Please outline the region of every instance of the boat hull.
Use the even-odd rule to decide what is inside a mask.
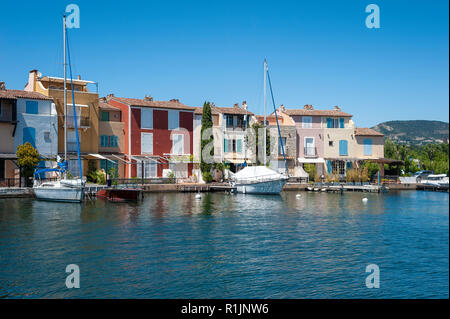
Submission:
[[[38,200],[54,201],[63,202],[82,202],[84,193],[82,188],[73,188],[65,187],[53,188],[37,187],[33,189],[35,196]]]
[[[282,190],[288,179],[282,179],[280,180],[275,180],[256,183],[240,184],[236,184],[236,190],[238,193],[251,194],[279,194]]]
[[[100,198],[115,202],[136,201],[137,201],[141,198],[142,190],[138,189],[102,189],[97,192],[97,197]]]

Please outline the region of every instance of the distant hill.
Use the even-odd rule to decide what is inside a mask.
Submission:
[[[429,143],[440,143],[444,142],[448,143],[449,135],[449,123],[439,121],[417,120],[410,120],[408,121],[392,121],[384,122],[372,127],[375,130],[384,134],[386,138],[388,138],[397,143],[413,145],[421,145]]]

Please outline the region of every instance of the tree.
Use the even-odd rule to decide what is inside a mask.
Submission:
[[[203,150],[210,142],[214,143],[214,138],[212,133],[208,138],[204,139],[204,131],[210,129],[208,130],[212,130],[213,126],[211,107],[210,102],[204,102],[202,113],[201,141],[200,150],[200,167],[204,181],[207,182],[212,182],[212,176],[211,172],[212,164],[205,161],[203,154]],[[214,147],[212,147],[209,155],[213,158],[214,154]]]
[[[259,147],[258,149],[259,141],[259,133],[258,135],[259,130],[264,128],[263,124],[257,122],[252,124],[252,128],[254,132],[253,132],[255,137],[254,139],[256,146],[256,153],[258,156],[259,152]],[[267,127],[266,134],[266,155],[268,159],[270,156],[270,133],[268,128]],[[259,165],[261,164],[260,159],[259,160],[257,156],[257,165]]]
[[[38,151],[28,142],[17,147],[16,154],[18,158],[17,163],[21,171],[21,175],[25,178],[26,184],[27,186],[28,184],[29,177],[32,177],[35,169],[39,163],[40,159],[40,155]]]

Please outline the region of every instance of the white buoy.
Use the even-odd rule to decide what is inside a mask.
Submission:
[[[202,197],[203,196],[199,193],[198,192],[195,196],[196,199],[201,199]]]
[[[368,200],[365,196],[362,200],[363,203],[367,203],[368,201]]]
[[[296,198],[298,199],[302,196],[300,194],[296,194]]]

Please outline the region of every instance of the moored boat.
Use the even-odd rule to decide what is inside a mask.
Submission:
[[[103,188],[97,192],[97,198],[100,198],[115,202],[137,201],[142,198],[142,189],[136,188]]]

